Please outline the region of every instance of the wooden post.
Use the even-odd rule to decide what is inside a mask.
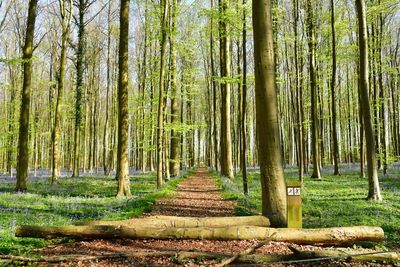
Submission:
[[[287,182],[287,221],[288,219],[287,227],[290,228],[302,228],[302,216],[301,195],[301,191],[302,183],[300,182]]]

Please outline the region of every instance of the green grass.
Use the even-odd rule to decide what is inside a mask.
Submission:
[[[155,175],[143,175],[130,178],[133,198],[116,198],[117,184],[114,177],[96,177],[62,178],[57,186],[52,186],[47,179],[31,180],[28,185],[29,193],[14,193],[15,182],[0,182],[0,254],[12,254],[16,255],[27,254],[30,250],[51,244],[51,241],[32,238],[16,238],[14,235],[16,227],[23,224],[60,226],[73,224],[80,221],[97,220],[120,220],[138,216],[151,210],[152,206],[157,198],[170,196],[176,186],[183,178],[175,179],[169,182],[160,190],[156,190]]]
[[[360,179],[357,170],[341,169],[341,176],[333,176],[331,171],[325,170],[323,173],[322,181],[316,181],[306,176],[303,190],[302,191],[303,215],[303,228],[311,228],[362,225],[382,227],[385,232],[386,241],[382,244],[389,248],[400,248],[400,172],[397,170],[386,176],[380,176],[380,184],[384,201],[378,203],[365,200],[368,190],[368,183],[367,179]],[[259,172],[249,172],[249,181],[250,197],[246,198],[241,192],[242,188],[242,179],[241,175],[236,176],[233,180],[229,180],[221,178],[219,183],[224,189],[224,196],[229,199],[235,199],[239,204],[236,211],[238,215],[245,215],[261,211],[261,194],[259,176]],[[297,169],[285,169],[285,176],[286,180],[297,180]],[[217,173],[213,173],[214,177],[218,177]]]

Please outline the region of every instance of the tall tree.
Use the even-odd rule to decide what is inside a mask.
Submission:
[[[29,123],[31,92],[32,70],[32,58],[34,47],[33,43],[37,9],[37,0],[30,0],[25,37],[25,43],[23,49],[23,85],[21,95],[20,125],[19,128],[18,151],[17,176],[16,191],[26,191],[27,188],[29,157]]]
[[[110,173],[109,158],[110,157],[109,144],[109,101],[111,88],[112,84],[111,85],[112,76],[111,78],[112,73],[111,66],[111,46],[112,16],[111,8],[112,6],[112,1],[109,1],[108,11],[108,15],[107,44],[107,78],[106,97],[105,112],[106,110],[104,127],[103,134],[103,167],[104,173],[107,177]]]
[[[231,66],[230,43],[227,18],[228,4],[229,0],[219,0],[219,24],[220,46],[220,63],[221,85],[220,83],[221,91],[221,125],[220,136],[221,134],[220,143],[220,154],[221,174],[233,179],[232,150],[231,125],[230,107],[231,91],[231,81],[229,80],[231,75]]]
[[[316,77],[315,58],[315,41],[315,32],[313,11],[312,0],[307,0],[307,28],[309,55],[309,73],[310,79],[311,101],[311,118],[312,126],[311,124],[312,144],[313,168],[312,178],[321,179],[320,170],[320,159],[319,138],[318,115],[318,106],[317,83]]]
[[[165,58],[167,41],[168,21],[168,11],[169,5],[168,0],[161,0],[161,15],[162,13],[161,22],[161,29],[160,52],[160,63],[159,86],[158,120],[157,137],[157,188],[161,187],[163,183],[163,144],[164,122],[164,114],[165,106],[164,102],[165,92],[165,66],[166,62]]]
[[[217,129],[217,87],[215,66],[214,57],[214,42],[213,29],[214,23],[213,16],[211,16],[210,23],[210,63],[211,73],[213,97],[212,96],[213,124],[213,129],[212,136],[213,134],[214,156],[214,162],[215,168],[218,172],[218,150]],[[214,4],[214,0],[210,0],[210,8],[213,9]]]
[[[243,19],[242,25],[243,29],[242,30],[242,46],[243,68],[243,72],[242,89],[241,87],[242,93],[242,104],[240,132],[241,132],[240,137],[240,143],[241,147],[240,156],[241,157],[240,162],[242,172],[243,184],[243,191],[246,196],[249,194],[248,189],[247,167],[246,156],[246,150],[247,145],[246,141],[247,139],[246,130],[247,94],[247,31],[246,26],[247,28],[246,13],[246,0],[243,0],[242,5],[243,3],[243,16],[242,21]]]
[[[75,177],[79,176],[79,160],[80,138],[82,115],[83,89],[84,62],[85,40],[85,26],[86,26],[84,18],[88,7],[88,0],[74,0],[74,5],[78,7],[78,18],[74,18],[76,23],[78,27],[78,43],[76,53],[76,81],[75,104],[75,118],[74,141],[73,168],[73,172],[72,176]]]
[[[367,168],[368,172],[369,190],[367,199],[370,200],[381,201],[382,199],[380,191],[377,168],[374,134],[372,125],[371,112],[369,98],[369,85],[368,52],[367,29],[365,5],[364,0],[355,0],[356,11],[358,23],[358,34],[359,56],[359,65],[360,69],[359,73],[360,91],[361,95],[360,100],[360,105],[362,112],[366,142]]]
[[[67,56],[67,48],[71,21],[72,13],[72,0],[68,2],[62,1],[64,0],[59,0],[59,6],[61,19],[62,29],[61,52],[57,77],[57,96],[54,117],[54,125],[52,133],[52,159],[53,163],[52,168],[52,184],[56,183],[60,174],[60,158],[59,145],[60,133],[61,111],[61,107],[63,98],[64,86],[65,72],[65,68]]]
[[[118,189],[117,196],[131,196],[129,177],[128,143],[129,117],[129,107],[128,103],[129,97],[128,91],[129,73],[129,63],[128,65],[129,55],[128,51],[129,43],[129,8],[130,0],[121,0],[120,13],[120,30],[119,53],[119,67],[118,90],[118,137],[117,160],[117,166],[116,179],[118,182]]]
[[[333,150],[334,172],[334,175],[339,175],[339,153],[338,138],[337,129],[336,106],[336,96],[335,92],[336,80],[336,42],[335,19],[335,9],[334,0],[331,0],[331,24],[332,46],[332,70],[331,85],[330,83],[331,89],[331,102],[332,120],[331,118],[332,126],[332,134],[333,144],[332,142]],[[350,88],[347,89],[350,90]]]
[[[277,226],[286,226],[287,217],[286,212],[286,193],[281,154],[278,117],[278,108],[276,86],[276,80],[274,62],[274,54],[271,9],[271,0],[252,0],[253,16],[254,50],[256,105],[256,113],[258,150],[263,152],[258,154],[260,169],[260,175],[262,195],[262,213],[270,219],[272,225]]]
[[[178,115],[178,106],[179,102],[176,78],[177,73],[176,68],[176,47],[177,25],[177,18],[178,0],[172,0],[171,29],[171,33],[169,37],[170,43],[171,56],[170,61],[170,75],[171,97],[171,122],[172,128],[171,133],[170,156],[170,176],[174,177],[179,175],[180,159],[179,151],[180,149],[180,135],[176,129],[176,124],[179,120]]]

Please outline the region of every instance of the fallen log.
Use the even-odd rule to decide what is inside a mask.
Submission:
[[[260,226],[267,227],[271,225],[267,217],[261,216],[249,216],[227,217],[189,217],[167,216],[150,216],[152,217],[139,218],[135,218],[127,220],[117,221],[94,221],[84,222],[77,225],[105,225],[116,226],[120,225],[128,227],[144,226],[150,228],[167,228],[171,227],[180,228],[207,227],[220,228],[218,227],[239,226],[243,225],[252,226]]]
[[[341,227],[313,229],[266,228],[268,227],[246,226],[234,226],[218,228],[207,228],[203,227],[189,228],[149,228],[141,226],[130,227],[122,226],[108,226],[101,225],[97,226],[71,226],[57,227],[35,226],[19,226],[16,231],[16,237],[56,238],[65,237],[81,239],[108,239],[125,238],[138,239],[143,238],[166,239],[197,239],[220,240],[240,240],[253,239],[264,240],[271,236],[273,241],[289,242],[303,244],[317,244],[319,243],[337,245],[346,245],[366,241],[378,242],[384,240],[384,233],[381,227],[356,226],[352,227]]]
[[[185,251],[137,251],[139,252],[118,253],[98,255],[85,255],[77,254],[36,258],[8,255],[0,255],[0,260],[18,261],[28,263],[57,263],[66,262],[89,261],[96,261],[110,259],[114,259],[134,257],[172,257],[180,261],[184,261],[190,259],[200,259],[217,260],[233,256],[231,254],[207,252]],[[240,263],[269,263],[289,260],[293,259],[292,255],[270,255],[254,254],[252,255],[241,255],[234,261]]]
[[[379,262],[393,263],[400,260],[399,254],[395,252],[375,251],[363,251],[351,249],[327,249],[308,251],[301,251],[291,246],[288,248],[294,253],[294,257],[298,259],[308,259],[331,260],[349,260],[359,262],[372,262],[370,261]]]
[[[329,249],[325,249],[320,251],[300,251],[292,247],[288,247],[295,253],[287,255],[265,255],[261,254],[245,255],[241,255],[236,258],[234,262],[241,263],[256,263],[260,264],[264,263],[302,263],[316,261],[339,260],[350,260],[360,262],[369,262],[373,261],[377,262],[396,263],[400,260],[398,253],[392,252],[372,252],[366,253],[364,252],[356,254],[356,251],[351,250],[346,252]],[[86,255],[78,254],[32,258],[20,256],[6,255],[0,255],[0,260],[16,261],[28,263],[55,263],[66,262],[89,261],[96,261],[110,259],[121,259],[133,257],[172,257],[182,262],[189,259],[197,259],[218,260],[232,257],[234,255],[222,253],[194,251],[136,251],[138,252],[118,253],[114,253],[98,255]]]

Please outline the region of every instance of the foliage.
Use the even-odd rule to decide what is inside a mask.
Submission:
[[[359,225],[376,226],[382,227],[385,232],[386,241],[382,244],[387,247],[400,247],[400,215],[398,211],[400,208],[400,181],[399,177],[400,173],[399,169],[394,170],[391,175],[381,176],[380,182],[384,201],[380,202],[366,201],[366,195],[368,187],[367,179],[361,179],[356,169],[341,166],[341,176],[331,176],[333,172],[331,168],[322,170],[323,174],[323,180],[318,182],[306,176],[302,193],[303,213],[303,227],[308,228],[333,227]],[[219,183],[224,189],[224,197],[238,201],[238,206],[236,209],[238,215],[244,215],[261,211],[261,194],[259,178],[259,172],[250,170],[248,177],[249,181],[249,197],[247,198],[241,193],[242,183],[242,179],[241,175],[237,175],[233,180],[225,180],[219,177]],[[297,169],[291,168],[285,170],[286,181],[297,180]],[[213,176],[218,177],[214,172]]]
[[[155,175],[151,174],[131,177],[131,184],[132,198],[114,198],[117,190],[117,184],[114,177],[85,177],[60,179],[59,185],[51,186],[47,179],[40,178],[30,183],[30,193],[14,193],[15,181],[6,180],[0,182],[0,254],[15,254],[20,255],[28,252],[32,249],[50,244],[50,241],[30,238],[18,238],[14,237],[16,227],[23,224],[60,226],[73,224],[80,221],[99,220],[121,220],[139,216],[143,213],[151,210],[152,206],[158,198],[171,196],[175,187],[183,178],[174,179],[168,183],[160,190],[156,190]]]

